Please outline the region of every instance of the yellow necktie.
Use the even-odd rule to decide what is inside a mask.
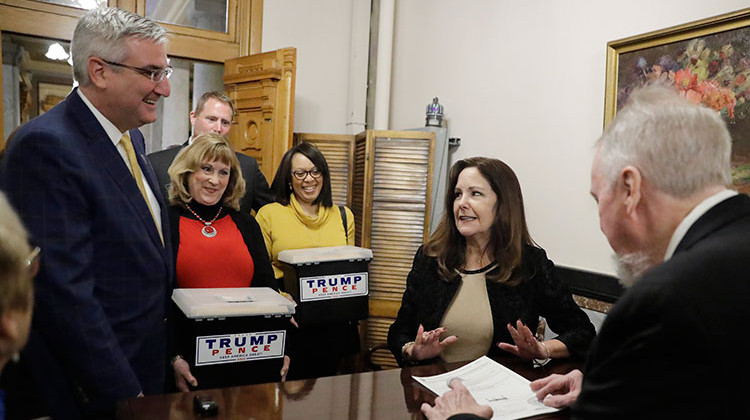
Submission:
[[[160,229],[153,209],[148,198],[139,164],[138,163],[132,143],[128,132],[124,132],[126,133],[121,137],[120,142],[126,153],[130,165],[131,173],[134,178],[143,197],[149,209],[163,244],[163,237]]]

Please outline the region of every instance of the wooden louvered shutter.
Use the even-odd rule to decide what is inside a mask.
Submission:
[[[351,188],[354,162],[354,135],[348,135],[294,133],[294,142],[295,145],[305,141],[315,144],[321,151],[326,159],[331,175],[331,183],[333,202],[338,205],[345,205],[351,209],[352,192]]]
[[[354,176],[352,190],[352,209],[355,215],[357,244],[373,250],[373,259],[369,266],[370,317],[366,330],[366,343],[370,346],[387,342],[387,329],[395,318],[400,305],[406,282],[416,250],[428,238],[431,196],[432,165],[434,149],[434,133],[407,131],[379,131],[369,130],[356,136],[354,152]],[[387,350],[374,354],[373,361],[383,366],[397,366]]]

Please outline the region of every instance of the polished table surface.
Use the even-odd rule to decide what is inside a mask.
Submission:
[[[420,407],[423,402],[434,402],[435,395],[414,381],[410,375],[425,376],[446,372],[463,365],[459,364],[437,364],[329,377],[307,380],[245,386],[133,398],[119,402],[117,414],[118,419],[203,419],[193,412],[193,399],[195,395],[207,396],[218,402],[219,412],[213,419],[397,419],[422,418]],[[531,381],[554,373],[566,373],[573,369],[582,367],[582,363],[574,361],[553,361],[542,368],[533,368],[531,362],[513,357],[508,357],[495,360]],[[567,419],[569,413],[565,410],[557,413],[533,417],[533,419]]]

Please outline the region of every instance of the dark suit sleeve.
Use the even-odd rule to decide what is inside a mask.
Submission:
[[[93,262],[93,215],[96,210],[87,198],[85,178],[90,175],[80,158],[80,151],[71,151],[63,136],[46,132],[32,131],[14,140],[15,144],[3,163],[2,186],[32,235],[33,241],[42,247],[41,269],[35,283],[34,327],[39,331],[49,346],[54,347],[61,358],[60,362],[75,379],[85,392],[91,392],[106,399],[116,400],[125,396],[135,396],[142,390],[138,380],[123,352],[96,296],[96,282],[91,269]]]
[[[254,167],[252,171],[247,177],[253,176],[254,180],[254,186],[252,207],[256,212],[260,210],[260,208],[269,203],[274,201],[267,180],[260,170],[256,160],[253,158]]]
[[[270,262],[261,230],[256,220],[250,215],[233,211],[231,215],[241,234],[251,256],[254,264],[254,274],[251,287],[270,287],[278,292],[278,284],[275,279],[273,270]]]
[[[167,171],[176,155],[179,151],[179,147],[172,148],[152,153],[147,155],[147,158],[154,171],[164,203],[168,206],[169,204],[168,199],[167,186],[170,182],[169,176]]]

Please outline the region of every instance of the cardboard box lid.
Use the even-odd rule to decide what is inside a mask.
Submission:
[[[372,250],[354,246],[335,246],[333,247],[325,247],[298,249],[281,251],[278,255],[278,260],[282,262],[295,265],[317,263],[325,262],[342,261],[371,260],[373,256]]]
[[[295,314],[294,303],[282,296],[271,288],[263,287],[254,287],[250,288],[180,288],[173,290],[172,299],[187,317],[193,319],[277,315],[291,315]]]

